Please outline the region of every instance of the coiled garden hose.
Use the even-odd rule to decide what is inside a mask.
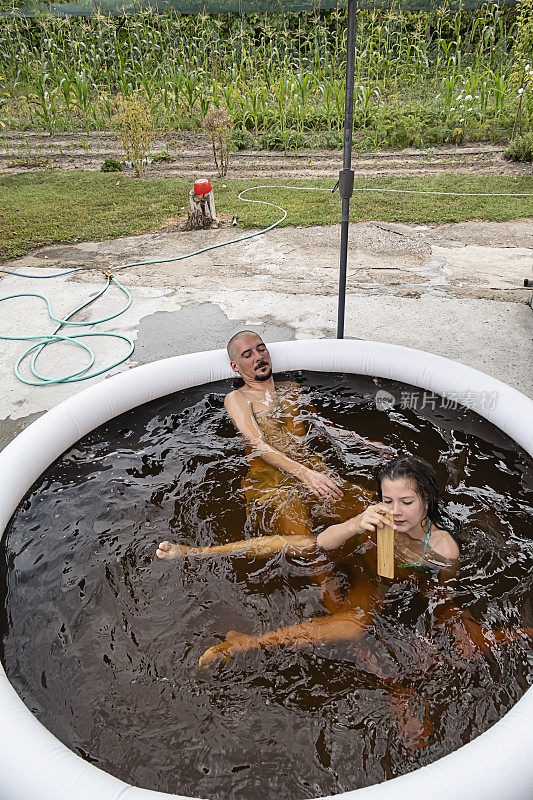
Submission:
[[[14,367],[14,373],[21,382],[33,386],[49,385],[59,383],[71,383],[89,379],[97,376],[117,366],[128,358],[133,353],[134,345],[130,338],[120,334],[104,332],[92,332],[65,334],[58,333],[65,326],[85,327],[99,324],[118,317],[130,307],[132,300],[130,293],[108,273],[104,287],[88,300],[73,310],[64,318],[59,318],[53,314],[50,302],[46,296],[38,293],[19,293],[0,298],[0,302],[21,297],[33,297],[41,299],[45,302],[50,319],[58,324],[51,334],[41,334],[21,336],[11,336],[1,333],[0,338],[7,340],[30,341],[38,342],[30,346],[18,359]],[[80,347],[87,352],[90,361],[79,370],[58,378],[52,378],[42,375],[37,369],[36,363],[39,356],[46,347],[54,343],[63,341],[67,341]],[[112,282],[126,295],[126,301],[123,307],[113,314],[94,320],[83,322],[78,322],[71,319],[76,313],[86,308],[100,298],[107,290]],[[89,372],[95,361],[95,355],[92,349],[79,339],[98,336],[124,340],[129,346],[128,352],[118,360],[96,371]],[[33,353],[29,368],[35,380],[23,376],[20,371],[20,364]]]

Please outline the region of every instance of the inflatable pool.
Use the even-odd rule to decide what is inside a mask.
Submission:
[[[1,494],[0,501],[0,529],[3,533],[13,512],[33,483],[52,462],[88,432],[125,411],[179,390],[228,378],[232,373],[224,350],[175,357],[127,371],[80,392],[37,420],[0,453]],[[275,371],[303,370],[363,374],[398,380],[442,395],[456,396],[510,436],[524,450],[533,456],[533,402],[512,388],[469,367],[420,351],[379,343],[339,340],[310,340],[272,344],[270,348]],[[533,795],[533,765],[530,753],[530,739],[533,726],[533,689],[529,689],[519,702],[493,727],[455,752],[419,770],[381,784],[335,796],[344,800],[410,798],[418,791],[434,799],[525,800]],[[180,797],[129,786],[75,755],[42,726],[26,708],[2,671],[0,678],[0,696],[3,713],[0,756],[0,776],[1,796],[14,800],[121,800]],[[491,397],[491,402],[479,405],[479,396]]]

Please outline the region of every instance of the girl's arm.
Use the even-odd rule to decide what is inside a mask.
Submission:
[[[385,522],[392,527],[396,528],[395,524],[384,521],[382,514],[388,510],[384,503],[377,503],[369,506],[361,513],[345,522],[335,525],[330,526],[320,533],[317,537],[317,544],[325,550],[336,550],[346,543],[352,537],[364,535],[375,532],[378,528],[382,528]]]

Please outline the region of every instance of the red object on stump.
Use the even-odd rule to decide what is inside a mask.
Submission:
[[[194,192],[199,195],[202,196],[212,191],[212,186],[209,181],[210,180],[204,179],[200,179],[194,182]]]
[[[194,182],[193,190],[192,188],[189,193],[189,202],[190,210],[185,228],[187,230],[199,230],[212,227],[219,227],[216,215],[213,187],[208,179],[199,179]]]

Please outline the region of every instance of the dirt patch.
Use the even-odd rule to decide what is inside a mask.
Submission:
[[[417,176],[453,173],[518,177],[532,174],[532,166],[503,160],[503,146],[483,144],[463,147],[437,147],[424,150],[408,149],[396,152],[354,153],[353,166],[357,176]],[[103,133],[50,135],[36,132],[2,132],[3,149],[0,153],[0,172],[15,173],[46,169],[99,171],[105,159],[112,158],[123,161],[124,155],[118,142],[112,134]],[[278,178],[282,175],[284,180],[330,178],[335,181],[342,162],[342,150],[304,150],[287,154],[262,151],[240,151],[231,154],[228,177],[234,179]],[[145,167],[144,178],[170,178],[196,176],[216,177],[210,142],[205,136],[196,134],[182,134],[176,139],[160,139],[153,143],[152,153],[168,153],[172,160],[152,162]],[[133,169],[124,168],[123,176],[134,177]]]

